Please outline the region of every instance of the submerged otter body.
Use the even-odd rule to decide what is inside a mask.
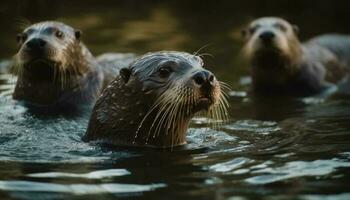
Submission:
[[[91,116],[86,134],[83,139],[87,141],[95,140],[114,145],[123,146],[171,147],[181,145],[187,143],[185,138],[188,125],[194,114],[202,110],[207,110],[210,115],[217,118],[224,117],[219,114],[225,114],[225,100],[221,89],[220,84],[212,73],[202,68],[203,63],[200,57],[181,52],[156,52],[144,55],[131,64],[129,68],[124,68],[120,71],[120,75],[104,90],[101,96],[96,103]]]
[[[86,105],[94,102],[100,93],[104,85],[107,85],[112,79],[112,71],[108,71],[106,64],[106,59],[102,59],[96,60],[81,40],[81,32],[63,23],[51,21],[47,21],[31,25],[22,32],[17,38],[20,48],[18,52],[14,57],[14,63],[12,71],[19,77],[13,95],[13,99],[22,101],[27,105],[38,107],[53,108],[74,108],[80,105]],[[115,76],[117,75],[117,70],[114,70]]]
[[[243,33],[247,41],[244,50],[245,55],[252,67],[253,90],[257,93],[271,94],[280,93],[286,93],[301,96],[316,94],[323,91],[331,85],[338,82],[344,78],[349,70],[350,58],[350,36],[336,35],[337,34],[318,36],[304,43],[300,43],[297,37],[298,29],[297,27],[280,18],[272,17],[265,17],[253,21]]]

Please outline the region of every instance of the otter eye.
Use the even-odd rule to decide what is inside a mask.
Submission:
[[[19,34],[16,36],[17,43],[18,42],[24,42],[27,38],[28,37],[27,34],[23,33]]]
[[[254,34],[256,31],[260,26],[261,25],[255,25],[257,26],[250,27],[248,30],[250,34]]]
[[[248,28],[250,29],[248,30],[250,34],[254,34],[255,30],[256,32],[256,27],[250,27],[252,28]]]
[[[163,67],[158,70],[159,75],[161,78],[165,78],[169,77],[170,73],[171,75],[172,70],[168,67]]]
[[[58,31],[55,32],[55,36],[58,38],[62,39],[64,35],[63,32],[58,30]]]
[[[286,26],[285,26],[282,24],[278,23],[274,25],[275,27],[284,32],[287,30]]]

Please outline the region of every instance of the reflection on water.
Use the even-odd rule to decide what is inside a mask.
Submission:
[[[80,178],[95,179],[99,179],[107,177],[121,176],[130,174],[130,172],[124,169],[111,169],[107,170],[103,170],[95,171],[83,174],[68,173],[56,172],[40,173],[36,173],[28,174],[29,177],[44,178],[67,178],[65,177],[74,178]]]
[[[23,181],[0,181],[0,189],[5,190],[11,191],[30,192],[41,192],[68,193],[76,195],[98,194],[101,193],[134,193],[154,190],[154,189],[166,186],[163,184],[141,185],[131,184],[102,184],[98,185],[88,184],[71,184],[67,185],[59,184],[46,183]]]
[[[250,18],[266,15],[284,16],[300,26],[302,39],[318,34],[329,32],[349,33],[350,27],[346,26],[349,15],[347,1],[303,1],[252,0],[242,1],[152,1],[142,4],[137,1],[103,1],[48,1],[0,1],[0,24],[2,28],[0,44],[0,87],[0,196],[5,199],[113,199],[117,198],[136,199],[242,199],[350,199],[350,98],[346,91],[350,84],[343,87],[344,94],[340,95],[333,90],[324,95],[300,99],[280,96],[270,97],[254,97],[249,95],[249,68],[242,62],[240,51],[241,46],[240,29]],[[209,118],[195,117],[188,132],[188,145],[173,151],[163,150],[111,149],[81,142],[81,136],[85,133],[90,109],[78,116],[47,116],[30,114],[26,108],[11,100],[15,79],[7,70],[8,60],[16,52],[15,36],[19,28],[28,21],[35,21],[57,19],[83,30],[85,43],[96,54],[109,51],[142,53],[163,49],[193,52],[204,47],[199,53],[203,55],[207,67],[215,73],[219,79],[229,83],[234,91],[230,92],[230,121],[220,127],[211,127]]]
[[[330,174],[338,168],[343,167],[350,167],[350,162],[347,160],[330,159],[332,160],[317,160],[309,162],[299,161],[288,162],[287,164],[281,167],[272,168],[266,167],[265,168],[251,171],[252,174],[264,174],[262,175],[254,176],[245,180],[247,182],[253,184],[262,184],[271,183],[283,180],[297,177],[308,176],[317,176],[315,177],[324,176]]]

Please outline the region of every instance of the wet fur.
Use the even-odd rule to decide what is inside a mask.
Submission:
[[[184,144],[186,143],[186,134],[187,128],[191,119],[197,111],[195,108],[196,100],[199,94],[187,87],[186,83],[189,78],[189,72],[175,78],[173,77],[170,82],[157,88],[145,84],[156,68],[157,63],[163,60],[172,59],[178,59],[182,61],[186,64],[192,63],[197,64],[198,62],[193,55],[183,53],[165,52],[159,52],[161,53],[147,54],[134,62],[129,68],[133,72],[126,84],[122,73],[106,88],[97,102],[93,110],[86,135],[84,137],[84,141],[89,141],[94,140],[119,146],[166,147],[172,147]],[[213,118],[223,120],[227,119],[226,107],[228,106],[223,90],[228,87],[222,83],[222,89],[214,90],[218,93],[213,94],[218,100],[208,111],[208,115]]]
[[[278,22],[283,23],[288,28],[286,32],[278,31],[270,27],[265,29],[275,31],[276,37],[274,50],[264,48],[259,42],[258,36],[259,32],[254,33],[247,36],[247,41],[243,51],[246,58],[252,67],[253,90],[257,93],[271,94],[286,93],[301,96],[311,95],[321,92],[333,83],[337,83],[347,74],[350,56],[350,37],[338,35],[325,35],[314,38],[304,43],[300,43],[297,36],[297,32],[293,31],[294,26],[280,18],[268,17],[254,20],[250,26],[261,23],[263,28],[265,22]]]
[[[132,56],[122,56],[114,57],[113,62],[108,60],[102,55],[96,59],[90,52],[80,39],[80,31],[76,31],[71,27],[62,23],[48,21],[31,25],[26,28],[22,34],[27,34],[27,37],[40,38],[48,42],[41,59],[32,61],[31,55],[26,52],[25,44],[29,40],[21,41],[19,51],[14,57],[12,71],[18,78],[13,96],[14,99],[24,101],[26,105],[41,107],[74,108],[83,105],[87,105],[94,103],[103,88],[115,78],[120,68],[128,65],[132,61]],[[54,33],[46,33],[45,30],[52,27],[64,33],[64,38],[60,39],[56,38]],[[32,33],[26,33],[33,29]]]

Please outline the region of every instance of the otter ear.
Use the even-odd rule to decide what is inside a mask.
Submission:
[[[295,34],[299,34],[299,27],[296,25],[292,25],[293,30]]]
[[[120,75],[126,84],[129,80],[132,72],[129,68],[122,68],[119,73],[120,73]]]
[[[18,44],[21,43],[22,37],[22,33],[20,33],[16,35],[16,40]]]
[[[82,31],[80,30],[75,30],[75,36],[77,40],[80,40],[82,35]]]

